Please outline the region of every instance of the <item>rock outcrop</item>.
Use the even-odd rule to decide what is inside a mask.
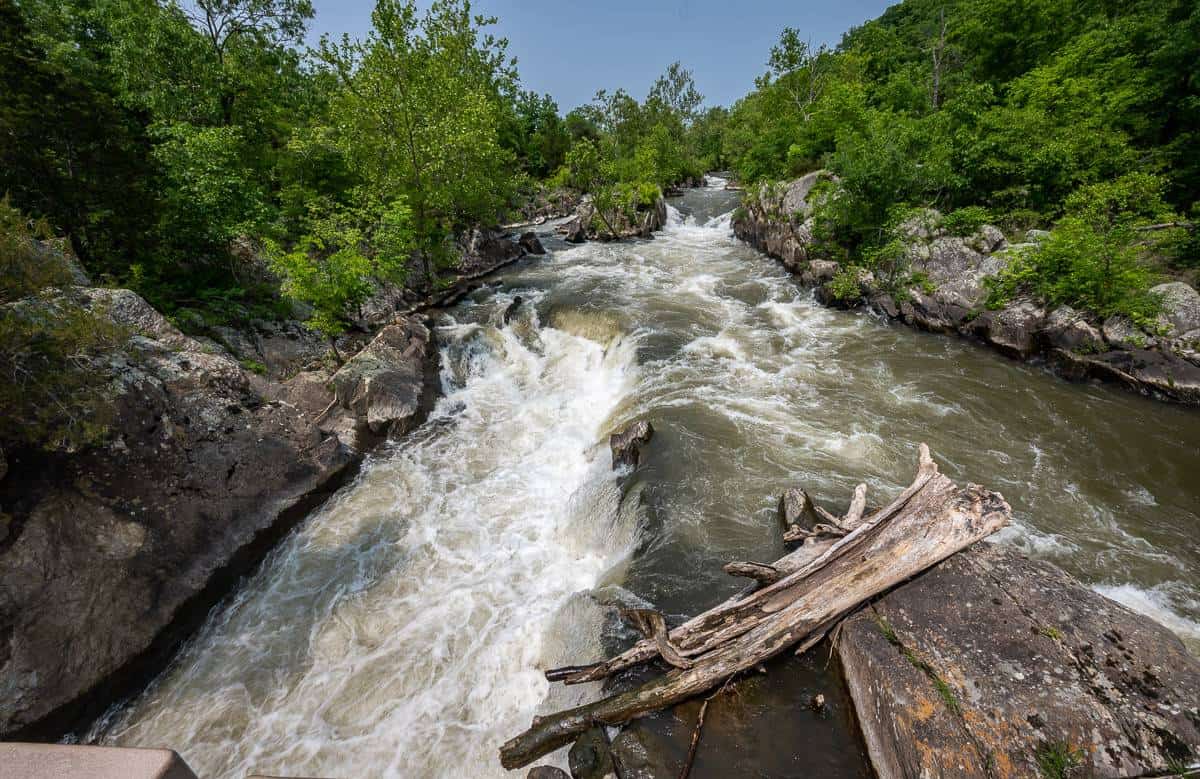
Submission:
[[[988,544],[977,544],[897,589],[847,619],[835,644],[877,776],[1007,779],[1042,775],[1040,761],[1057,759],[1095,778],[1152,775],[1193,761],[1200,752],[1200,663],[1169,630],[1091,591],[1055,567]]]
[[[641,447],[647,444],[652,438],[654,430],[649,422],[641,420],[626,427],[610,436],[610,446],[613,470],[623,467],[634,467],[640,462]]]
[[[275,399],[229,355],[182,334],[132,291],[97,289],[82,291],[89,305],[133,333],[123,345],[95,361],[92,370],[111,389],[112,422],[107,443],[76,452],[8,451],[9,470],[0,483],[0,504],[12,520],[0,551],[0,735],[56,735],[98,713],[114,699],[133,690],[155,672],[239,577],[252,568],[271,545],[353,472],[356,458],[336,436],[324,433],[305,412]]]
[[[579,204],[573,217],[557,228],[567,242],[580,243],[589,240],[609,241],[636,238],[647,238],[666,225],[668,214],[666,202],[661,193],[650,205],[639,204],[629,214],[622,211],[610,214],[606,213],[602,219],[590,198],[586,198]]]
[[[977,339],[1017,360],[1042,359],[1067,379],[1112,381],[1142,394],[1183,403],[1200,404],[1200,294],[1183,282],[1164,283],[1150,290],[1161,297],[1164,308],[1156,333],[1148,333],[1122,317],[1097,322],[1068,307],[1047,310],[1031,299],[1015,299],[997,311],[987,309],[987,279],[1000,273],[1015,253],[1033,247],[1049,233],[1031,229],[1022,243],[1011,245],[999,229],[985,224],[966,237],[947,234],[938,211],[927,209],[908,219],[899,229],[915,282],[902,289],[886,289],[872,276],[860,271],[857,285],[838,279],[843,267],[828,257],[826,249],[815,236],[812,201],[822,182],[836,183],[836,177],[818,170],[792,182],[764,186],[747,193],[732,226],[737,236],[780,262],[813,289],[818,303],[843,308],[868,306],[886,316],[932,333],[953,333]]]
[[[368,345],[343,365],[331,378],[337,401],[342,408],[352,412],[360,428],[364,428],[374,435],[399,435],[411,429],[419,421],[425,378],[425,364],[430,355],[430,330],[414,316],[383,328]]]

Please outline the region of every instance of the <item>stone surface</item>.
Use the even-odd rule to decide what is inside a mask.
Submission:
[[[789,488],[780,498],[778,508],[779,517],[784,526],[797,524],[809,530],[819,522],[810,498],[802,488]]]
[[[635,724],[626,728],[613,740],[611,747],[614,762],[619,779],[665,779],[678,776],[679,768],[667,762],[667,750],[655,742],[658,740],[654,734]]]
[[[571,779],[569,774],[561,769],[553,766],[537,766],[530,769],[526,776],[529,779]]]
[[[1038,334],[1038,339],[1050,349],[1062,349],[1087,354],[1105,351],[1104,339],[1099,331],[1089,323],[1081,313],[1068,306],[1062,306],[1050,312],[1044,321]]]
[[[641,420],[626,427],[610,436],[610,447],[612,458],[612,468],[616,469],[625,466],[636,466],[640,459],[640,449],[651,440],[654,432],[653,428],[649,422]]]
[[[1143,349],[1155,345],[1156,339],[1135,326],[1129,319],[1123,316],[1115,315],[1105,320],[1102,326],[1102,331],[1104,338],[1110,346],[1116,349],[1126,349],[1130,350]]]
[[[608,738],[603,728],[597,727],[585,732],[576,740],[569,751],[568,760],[573,779],[607,779],[616,776]]]
[[[236,361],[183,335],[135,294],[127,290],[89,290],[92,307],[131,329],[127,343],[93,362],[93,372],[112,389],[112,435],[106,444],[79,452],[8,451],[9,472],[0,484],[0,505],[12,520],[0,551],[0,735],[56,735],[146,681],[241,574],[250,569],[277,538],[300,519],[348,474],[355,459],[337,437],[323,433],[303,411],[265,395]]]
[[[1028,299],[1014,302],[999,311],[987,311],[979,317],[976,325],[987,341],[1001,352],[1018,359],[1028,359],[1035,351],[1035,337],[1045,316],[1044,310]]]
[[[1200,328],[1200,294],[1188,284],[1179,281],[1161,284],[1151,288],[1150,292],[1162,296],[1163,314],[1170,328],[1168,337],[1189,332]]]
[[[1052,565],[1031,560],[984,542],[951,558],[847,619],[836,647],[878,777],[984,777],[1000,779],[1038,776],[1037,755],[1059,741],[1081,752],[1081,776],[1125,777],[1165,770],[1170,760],[1194,760],[1200,745],[1200,665],[1171,631],[1091,591]]]
[[[527,253],[533,255],[545,255],[546,251],[535,232],[528,231],[521,234],[518,241],[519,246]]]
[[[1093,355],[1077,354],[1063,350],[1056,350],[1054,356],[1063,366],[1068,376],[1075,379],[1093,378],[1118,383],[1135,392],[1190,404],[1200,404],[1200,366],[1178,355],[1156,350],[1132,349],[1109,351]]]
[[[337,399],[342,407],[353,412],[360,423],[377,435],[396,435],[411,429],[418,419],[424,385],[424,365],[430,349],[430,332],[418,318],[411,317],[383,328],[365,348],[345,363],[332,377]]]
[[[525,249],[502,229],[477,227],[469,231],[464,237],[462,243],[462,254],[458,268],[460,275],[467,277],[476,277],[487,273],[515,261],[525,255]]]

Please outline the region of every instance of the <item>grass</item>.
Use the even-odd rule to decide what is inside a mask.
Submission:
[[[1038,629],[1039,634],[1056,641],[1060,641],[1064,638],[1062,632],[1053,626],[1045,626]]]
[[[1043,741],[1036,749],[1035,756],[1042,779],[1069,779],[1073,774],[1074,769],[1082,765],[1084,754],[1082,750],[1074,748],[1064,740]]]

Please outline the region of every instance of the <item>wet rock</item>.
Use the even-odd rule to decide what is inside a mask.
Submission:
[[[524,256],[525,251],[517,241],[512,240],[506,232],[498,228],[475,227],[464,236],[462,256],[459,265],[459,274],[465,277],[475,277],[491,272]]]
[[[208,611],[257,560],[350,472],[354,457],[336,438],[322,433],[307,415],[261,391],[234,359],[183,335],[136,294],[127,290],[90,290],[94,310],[124,324],[133,332],[127,342],[92,363],[96,379],[111,389],[111,437],[101,445],[73,453],[34,451],[11,457],[9,477],[0,482],[0,503],[11,516],[10,534],[0,555],[0,680],[0,735],[51,738],[101,711],[118,696],[128,694],[163,664],[184,637],[201,624]]]
[[[587,227],[581,215],[577,215],[563,225],[564,240],[570,243],[581,243],[587,241]]]
[[[614,764],[607,735],[602,727],[597,727],[584,732],[576,741],[569,751],[568,759],[573,779],[604,779],[615,776]]]
[[[821,712],[825,710],[826,706],[826,700],[824,694],[819,694],[814,695],[810,702],[810,708],[816,711]]]
[[[527,775],[527,779],[571,779],[570,775],[561,769],[556,767],[548,766],[537,766],[530,769]]]
[[[515,296],[513,300],[506,308],[503,314],[503,323],[506,325],[510,323],[512,319],[516,316],[523,302],[523,298],[520,296]]]
[[[1105,351],[1104,340],[1100,332],[1087,321],[1081,313],[1068,306],[1062,306],[1051,312],[1046,318],[1038,335],[1042,342],[1050,349],[1062,349],[1086,354]]]
[[[429,349],[430,331],[414,316],[397,324],[386,327],[361,351],[343,365],[332,378],[337,399],[342,407],[353,412],[361,424],[377,435],[396,435],[406,431],[416,424],[424,386],[424,365]]]
[[[954,332],[955,322],[950,318],[942,304],[934,297],[919,290],[911,290],[909,299],[900,304],[899,309],[902,320],[909,324],[926,331],[938,333]]]
[[[1200,404],[1200,366],[1185,358],[1170,352],[1141,349],[1109,351],[1092,355],[1078,354],[1064,350],[1055,350],[1054,356],[1062,373],[1070,378],[1077,379],[1091,378],[1119,383],[1140,394],[1160,397],[1183,403]]]
[[[1036,756],[1052,742],[1064,742],[1081,751],[1080,775],[1111,778],[1162,773],[1171,762],[1192,760],[1200,746],[1200,663],[1169,630],[1095,593],[1048,563],[1031,561],[994,545],[981,542],[921,575],[845,621],[837,649],[872,762],[879,776],[965,777],[1040,776]]]
[[[533,255],[544,255],[546,252],[537,235],[533,231],[528,231],[521,234],[518,241],[519,246],[527,253]]]
[[[792,488],[784,492],[779,501],[778,510],[779,518],[785,527],[790,525],[797,524],[809,530],[819,523],[812,501],[804,489],[798,488]]]
[[[804,276],[805,283],[811,286],[815,286],[831,282],[840,270],[840,266],[837,262],[826,260],[814,260],[809,263],[809,267]]]
[[[641,420],[610,436],[610,447],[612,458],[612,467],[616,469],[625,466],[636,466],[640,459],[640,449],[651,440],[654,430],[649,421]]]
[[[1184,333],[1200,328],[1200,294],[1188,284],[1176,281],[1158,285],[1150,289],[1151,293],[1161,296],[1164,316],[1168,325],[1168,336]]]
[[[623,730],[613,741],[611,747],[614,762],[618,776],[622,779],[664,779],[678,776],[678,768],[666,762],[669,750],[665,745],[657,743],[657,737],[647,729],[635,723]]]
[[[1044,310],[1030,300],[1015,301],[1002,310],[986,312],[979,317],[977,325],[985,339],[1001,352],[1018,359],[1028,359],[1035,351],[1035,337],[1045,316]]]

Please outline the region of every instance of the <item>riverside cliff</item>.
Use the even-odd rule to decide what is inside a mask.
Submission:
[[[997,310],[988,309],[986,280],[997,275],[1018,252],[1034,245],[1046,235],[1034,230],[1015,243],[994,226],[985,224],[967,236],[950,235],[937,211],[929,210],[902,225],[905,255],[920,283],[902,282],[889,287],[871,273],[860,269],[856,278],[847,279],[842,265],[826,256],[814,230],[812,195],[819,181],[834,179],[826,171],[816,171],[796,180],[747,192],[733,225],[736,236],[779,261],[824,304],[844,308],[865,307],[919,329],[937,333],[954,333],[982,342],[1015,359],[1043,361],[1067,379],[1110,381],[1147,396],[1193,405],[1200,405],[1200,294],[1183,282],[1164,283],[1150,290],[1162,296],[1164,310],[1155,333],[1146,332],[1120,316],[1101,321],[1066,306],[1048,308],[1029,298],[1016,299]]]

